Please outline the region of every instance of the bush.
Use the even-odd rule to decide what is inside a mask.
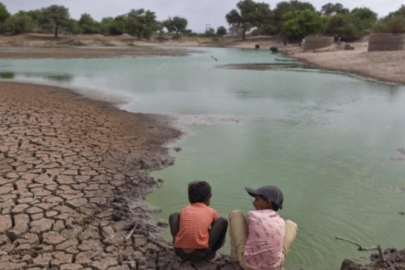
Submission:
[[[34,25],[33,21],[31,17],[23,13],[21,14],[17,14],[12,16],[8,18],[2,27],[3,31],[15,34],[22,34],[30,31],[33,29]]]
[[[373,32],[378,33],[405,33],[405,17],[402,17],[399,16],[395,17],[388,17],[384,19],[377,22],[373,28]]]
[[[310,34],[316,34],[322,31],[322,22],[321,18],[319,14],[307,8],[306,10],[294,12],[288,12],[283,18],[284,20],[281,26],[281,32],[284,37],[295,40],[301,39]]]
[[[335,39],[340,38],[344,41],[351,41],[360,38],[364,32],[359,29],[359,25],[360,25],[359,21],[350,14],[337,14],[331,18],[327,26],[326,27],[325,34],[329,35],[334,36]]]

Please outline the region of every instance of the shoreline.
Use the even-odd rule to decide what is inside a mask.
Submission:
[[[376,83],[380,83],[395,86],[401,86],[405,85],[405,81],[399,80],[390,80],[386,78],[377,76],[372,76],[366,72],[358,71],[353,71],[349,69],[341,68],[337,68],[327,67],[305,58],[303,58],[294,54],[290,54],[286,53],[285,56],[290,58],[295,59],[303,63],[305,68],[314,69],[325,71],[325,73],[338,74],[356,78],[367,81]]]
[[[82,98],[77,93],[61,88],[6,82],[1,82],[0,124],[0,209],[3,213],[0,217],[0,258],[4,267],[9,270],[33,267],[67,269],[178,269],[183,266],[175,258],[170,244],[164,240],[161,231],[167,222],[156,220],[150,215],[156,210],[146,204],[144,197],[162,184],[162,179],[155,180],[149,175],[150,171],[172,165],[174,161],[163,144],[180,137],[181,132],[170,126],[170,116],[131,113],[120,110],[109,103]],[[216,270],[228,263],[222,261],[215,265]],[[133,228],[133,235],[123,240]]]
[[[94,240],[92,237],[80,239],[80,235],[78,238],[76,248],[81,253],[85,253],[92,258],[81,264],[83,268],[79,268],[78,264],[77,255],[72,255],[74,250],[70,245],[75,246],[74,238],[71,239],[67,237],[71,232],[65,232],[62,236],[66,241],[50,245],[55,248],[68,242],[67,250],[64,255],[61,249],[56,249],[51,252],[25,253],[28,244],[32,246],[36,241],[29,242],[26,238],[33,237],[30,231],[20,235],[16,235],[18,238],[8,244],[18,243],[17,248],[23,245],[22,251],[15,252],[18,259],[12,258],[6,262],[8,269],[19,269],[23,265],[33,267],[39,265],[45,266],[47,264],[39,264],[40,259],[46,259],[51,261],[50,265],[52,266],[52,260],[59,267],[69,264],[72,269],[84,269],[87,267],[96,267],[96,269],[103,269],[101,264],[97,264],[97,260],[104,265],[109,265],[118,269],[178,269],[184,267],[190,267],[186,269],[198,269],[198,266],[194,268],[187,264],[180,264],[172,254],[171,245],[166,242],[161,234],[162,227],[167,226],[166,222],[158,221],[149,215],[157,210],[151,208],[142,198],[147,194],[160,187],[163,183],[160,179],[156,181],[148,174],[153,170],[160,169],[169,166],[174,162],[168,153],[167,144],[174,142],[160,137],[160,135],[155,134],[159,139],[153,142],[153,147],[152,151],[157,151],[147,155],[145,159],[138,158],[135,162],[137,168],[136,177],[140,179],[135,185],[131,179],[117,180],[126,182],[117,188],[117,194],[111,197],[111,208],[101,205],[97,210],[97,215],[87,215],[80,223],[82,227],[87,226],[93,226],[90,219],[94,218],[97,219],[98,234],[102,237],[100,241],[101,248],[104,252],[96,255],[92,254],[87,254],[88,251],[79,248],[85,241]],[[65,98],[95,106],[107,112],[112,112],[119,114],[123,118],[129,119],[135,116],[141,117],[138,123],[142,123],[148,132],[152,129],[156,129],[156,133],[160,133],[161,129],[175,129],[179,134],[174,136],[171,140],[178,140],[182,134],[177,127],[172,124],[169,116],[132,113],[126,112],[114,106],[115,102],[95,100],[91,97],[86,97],[81,93],[67,87],[50,85],[36,84],[29,82],[14,82],[6,81],[0,81],[0,94],[4,85],[10,85],[14,84],[19,85],[24,84],[26,88],[46,88],[50,91],[47,93],[51,95],[55,92],[67,92]],[[127,242],[121,242],[119,243],[111,242],[109,238],[121,237],[126,235],[134,227],[136,228],[134,236]],[[362,79],[369,80],[370,78],[343,70],[336,70],[324,68],[316,66],[318,68],[324,70],[341,73],[344,75],[354,76]],[[234,268],[229,264],[228,257],[214,265],[212,269],[225,269],[230,270]],[[0,240],[7,241],[14,237],[12,233],[4,234],[0,225]],[[32,223],[38,220],[30,217],[33,215],[38,215],[41,213],[28,213],[28,208],[16,215],[28,215]],[[62,261],[60,257],[67,254],[72,256],[72,264],[67,263],[67,258],[63,263],[57,264],[56,260]],[[44,235],[38,241],[38,245],[41,249],[48,248],[50,242],[44,243]],[[105,226],[101,225],[105,218],[110,219],[115,222]],[[65,221],[65,228],[71,231],[77,228],[71,224],[67,225]],[[52,232],[55,225],[54,222],[50,230],[47,229],[41,233],[42,235]],[[0,174],[0,189],[5,185],[10,185],[1,182],[3,179]],[[31,256],[30,260],[21,261],[26,254]],[[0,147],[0,167],[2,164],[2,155],[3,153]],[[0,103],[0,120],[3,115],[3,111]],[[133,201],[131,197],[135,193],[138,199]],[[14,227],[17,224],[14,217],[11,222]],[[4,254],[5,257],[10,255],[0,252],[0,260]],[[210,269],[205,263],[201,269]],[[0,195],[0,205],[5,204]],[[13,232],[13,227],[6,230],[8,232]],[[123,158],[124,163],[128,162],[127,158]],[[71,208],[73,204],[68,203],[68,208]],[[40,207],[44,214],[47,210]],[[40,220],[46,217],[49,219],[45,213]],[[381,82],[371,78],[372,82]],[[128,216],[137,216],[136,220]],[[127,136],[133,136],[138,135],[132,133]],[[51,254],[49,258],[43,254]],[[0,142],[2,139],[3,134],[0,134]],[[296,57],[302,62],[306,61]],[[141,150],[145,145],[139,146]],[[289,57],[295,58],[293,56],[286,54]],[[20,186],[17,183],[17,191]],[[28,230],[34,227],[28,226]],[[135,265],[138,268],[130,268]],[[131,253],[127,250],[132,248]],[[98,247],[95,242],[91,242]],[[0,125],[0,131],[3,131]],[[76,210],[80,207],[74,207]],[[3,249],[1,241],[0,246]],[[32,255],[39,255],[36,257],[30,255]],[[91,210],[85,209],[86,212]],[[33,189],[37,189],[36,185]],[[14,198],[12,200],[20,200]],[[152,234],[148,233],[152,230]],[[80,259],[83,259],[82,254]],[[129,255],[133,253],[136,255]]]

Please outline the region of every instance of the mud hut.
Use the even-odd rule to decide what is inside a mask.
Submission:
[[[381,33],[377,33],[375,34],[371,34],[369,38],[369,43],[368,50],[369,52],[374,51],[391,51],[404,50],[405,48],[405,34],[401,34]]]
[[[307,36],[305,39],[305,44],[304,49],[305,51],[309,51],[318,49],[328,47],[332,45],[334,41],[334,39],[333,37],[321,36]]]

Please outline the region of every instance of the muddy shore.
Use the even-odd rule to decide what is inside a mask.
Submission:
[[[233,269],[227,258],[217,264],[192,266],[188,264],[180,264],[172,254],[172,246],[162,238],[161,230],[168,225],[163,221],[155,221],[150,215],[155,211],[143,202],[143,197],[162,184],[161,180],[152,179],[149,175],[149,171],[170,165],[174,162],[162,144],[180,136],[180,132],[170,127],[170,117],[127,113],[114,108],[111,104],[89,100],[63,89],[14,83],[0,83],[0,212],[0,269],[76,269],[80,270],[103,269]],[[98,50],[90,57],[87,49],[55,48],[6,48],[18,52],[9,58],[93,58],[131,56],[121,49]],[[376,76],[356,70],[350,70],[350,56],[334,64],[340,66],[328,67],[333,52],[303,53],[294,50],[287,51],[292,57],[296,57],[312,67],[342,71],[382,80],[400,83],[405,77]],[[390,55],[394,66],[388,70],[405,70],[404,57],[398,57],[404,52],[395,52]],[[384,61],[390,62],[385,55],[378,53],[367,58],[369,69],[372,70],[376,57],[380,57],[379,67],[373,73],[384,68]],[[379,269],[372,266],[356,266],[352,264],[350,269]],[[123,239],[135,226],[135,232],[128,241]],[[154,50],[146,49],[140,55],[150,55]],[[353,60],[367,57],[358,52]],[[178,49],[180,56],[187,55],[187,51]],[[159,55],[171,55],[162,50]],[[403,256],[403,251],[394,256]]]
[[[153,56],[185,56],[192,52],[192,51],[184,49],[168,49],[146,48],[119,49],[111,48],[107,49],[99,48],[92,48],[90,49],[70,47],[53,48],[31,47],[0,47],[0,59],[39,59],[50,58],[59,59],[82,58],[113,58],[120,57]]]
[[[155,211],[143,202],[144,196],[163,183],[149,176],[149,171],[171,165],[174,161],[163,144],[180,136],[180,132],[170,126],[171,118],[163,116],[127,113],[106,103],[87,99],[67,90],[53,87],[1,82],[0,87],[0,268],[6,270],[28,269],[32,270],[47,269],[80,270],[101,269],[121,270],[138,269],[232,269],[225,260],[210,266],[204,265],[194,268],[187,264],[181,264],[173,257],[171,245],[162,238],[162,227],[168,226],[165,222],[154,220],[150,215]],[[123,239],[133,228],[135,233],[127,239]]]

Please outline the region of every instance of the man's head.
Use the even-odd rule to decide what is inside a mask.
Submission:
[[[256,210],[260,210],[271,209],[275,211],[282,209],[283,201],[284,200],[282,191],[277,187],[273,186],[266,186],[256,189],[249,188],[245,188],[249,195],[256,198],[255,199],[253,203],[253,204]]]
[[[188,188],[188,192],[189,202],[193,204],[194,203],[204,203],[209,206],[210,204],[210,199],[212,195],[211,191],[211,187],[207,182],[203,181],[199,181],[197,182],[193,182],[189,184]]]

